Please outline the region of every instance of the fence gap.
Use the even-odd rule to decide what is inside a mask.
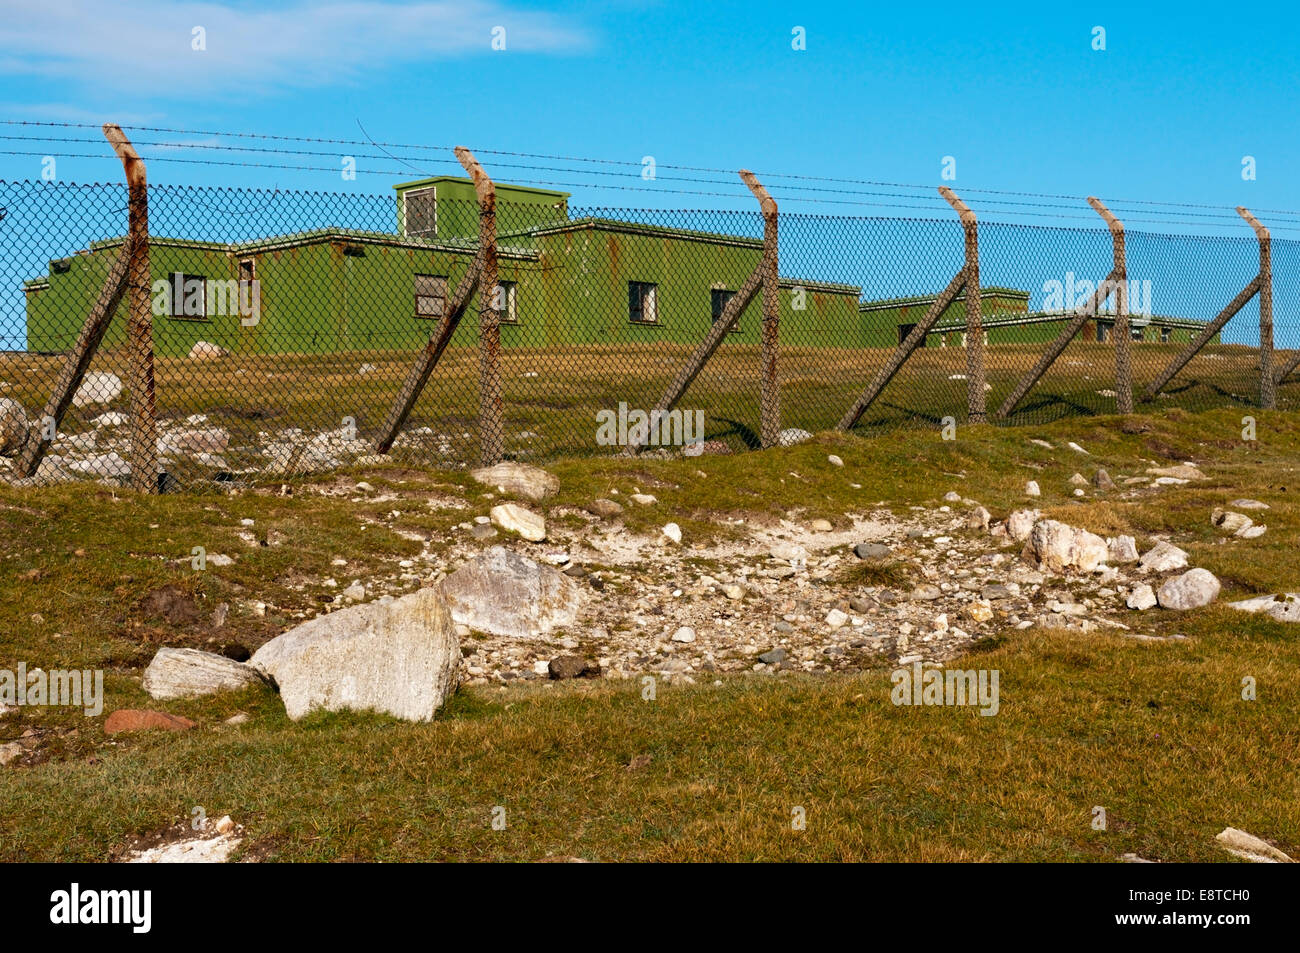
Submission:
[[[964,288],[966,293],[967,343],[968,417],[972,423],[985,421],[984,393],[985,371],[981,310],[979,290],[977,223],[974,214],[948,187],[939,187],[939,193],[959,213],[964,231],[964,258],[963,265],[909,334],[895,349],[890,358],[863,393],[837,424],[838,429],[847,431],[853,428],[861,417],[916,350],[923,345],[930,330]],[[975,283],[972,293],[971,280]]]
[[[1260,248],[1260,270],[1236,296],[1170,363],[1144,391],[1142,400],[1149,403],[1156,395],[1256,294],[1260,294],[1260,376],[1261,405],[1272,410],[1275,402],[1275,380],[1272,369],[1272,305],[1271,242],[1268,231],[1243,207],[1238,207],[1236,212],[1255,229]],[[1264,344],[1267,336],[1267,352]]]
[[[763,293],[763,361],[761,441],[764,447],[776,444],[779,431],[779,380],[777,376],[777,340],[779,333],[778,298],[777,206],[751,171],[740,170],[739,175],[759,201],[764,214],[764,247],[762,259],[723,308],[722,314],[667,388],[649,415],[651,429],[676,404],[718,348],[728,332],[761,289]],[[650,434],[629,434],[624,456],[633,456],[643,448]]]
[[[472,297],[484,282],[483,277],[485,256],[484,237],[485,232],[480,201],[480,223],[479,244],[474,258],[446,304],[442,318],[411,366],[397,397],[386,415],[375,442],[376,453],[388,453],[458,327]],[[455,153],[462,166],[474,176],[474,169],[491,186],[491,181],[468,148],[457,146]],[[493,219],[491,226],[492,283],[486,287],[495,292],[496,280],[495,218],[493,201]],[[500,404],[499,371],[497,377],[497,406]],[[479,190],[479,179],[475,178],[476,194]],[[497,327],[498,343],[499,350],[499,327]]]

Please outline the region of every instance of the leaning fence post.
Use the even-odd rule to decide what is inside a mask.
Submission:
[[[156,493],[159,485],[152,329],[150,264],[148,236],[148,195],[145,165],[118,124],[105,123],[103,133],[122,162],[128,185],[129,233],[127,246],[130,253],[127,279],[129,290],[128,326],[131,427],[132,486],[141,492]]]
[[[1113,239],[1113,264],[1115,312],[1114,336],[1115,346],[1116,392],[1117,411],[1121,414],[1131,414],[1133,410],[1131,353],[1131,339],[1127,295],[1126,251],[1124,226],[1097,197],[1090,196],[1086,199],[1092,207],[1106,222]]]
[[[964,265],[968,399],[968,422],[981,423],[986,422],[985,393],[986,378],[980,291],[978,240],[978,223],[975,215],[949,187],[939,187],[940,195],[958,212],[964,231]]]
[[[500,371],[500,344],[498,270],[496,235],[495,185],[471,152],[462,145],[455,148],[456,156],[473,180],[479,207],[479,326],[480,382],[479,405],[480,457],[482,466],[489,466],[501,461],[504,452],[502,389]]]
[[[1271,239],[1269,230],[1264,226],[1244,207],[1237,207],[1237,213],[1251,225],[1256,234],[1259,246],[1259,280],[1260,344],[1260,408],[1272,410],[1276,407],[1276,382],[1273,365],[1273,337]]]
[[[762,447],[766,449],[777,444],[780,430],[780,397],[778,359],[779,343],[779,297],[778,206],[752,172],[741,169],[739,175],[759,201],[764,220],[764,245],[762,261],[762,316],[761,360],[762,370],[760,407],[761,411],[760,435]]]

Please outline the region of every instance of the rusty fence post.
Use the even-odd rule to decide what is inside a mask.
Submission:
[[[122,163],[128,184],[129,204],[129,258],[127,282],[129,290],[128,327],[131,425],[130,423],[132,487],[142,492],[157,493],[159,485],[152,326],[150,262],[148,232],[148,193],[145,164],[118,125],[106,122],[102,131]]]
[[[457,158],[472,176],[480,199],[480,223],[479,244],[474,259],[445,304],[441,319],[414,361],[394,402],[387,413],[374,442],[376,452],[382,454],[389,452],[461,321],[474,295],[479,292],[481,306],[486,288],[494,300],[497,284],[494,187],[471,152],[464,147],[455,147]],[[494,391],[481,387],[486,364],[481,356],[480,424],[481,434],[481,455],[485,457],[487,430],[483,421],[484,394],[495,393],[496,421],[495,444],[501,453],[501,401],[499,367],[493,378]],[[490,221],[484,222],[481,181],[492,194],[492,215]],[[497,351],[499,355],[499,323],[492,321]],[[492,271],[490,284],[485,276],[485,262],[490,257]],[[482,350],[482,306],[480,312],[480,346]],[[496,318],[498,309],[489,307],[489,312]]]
[[[1020,380],[998,409],[997,416],[1002,419],[1008,416],[1063,352],[1090,318],[1094,318],[1101,305],[1113,291],[1117,296],[1127,293],[1119,288],[1118,282],[1121,271],[1121,260],[1117,259],[1106,277],[1097,287],[1094,293],[1082,308],[1078,309],[1055,340],[1050,344],[1035,364]],[[1117,298],[1117,312],[1122,310]],[[1112,228],[1113,242],[1115,233]]]
[[[1259,350],[1260,372],[1260,408],[1271,410],[1276,408],[1276,380],[1273,364],[1273,310],[1271,252],[1271,238],[1269,230],[1264,226],[1244,207],[1236,207],[1238,214],[1250,224],[1256,235],[1259,247],[1259,262],[1258,283],[1260,323],[1259,329],[1260,345]]]
[[[674,407],[710,359],[741,315],[762,288],[764,295],[764,366],[763,399],[774,398],[771,407],[765,402],[762,408],[763,446],[769,446],[767,428],[778,428],[771,434],[771,443],[775,444],[779,425],[779,381],[776,374],[777,294],[776,222],[777,208],[768,195],[772,218],[767,217],[768,205],[763,205],[765,216],[765,245],[762,259],[726,304],[718,319],[666,389],[660,400],[650,412],[649,420],[657,422]],[[643,447],[651,434],[630,434],[623,456],[635,456]],[[738,173],[762,203],[766,192],[750,171],[742,170]],[[769,350],[767,338],[770,326],[773,337]],[[771,380],[767,379],[770,358]],[[773,321],[768,322],[769,308]],[[768,245],[769,225],[771,241]]]
[[[1245,208],[1239,206],[1237,212],[1255,228],[1260,242],[1260,270],[1234,298],[1197,336],[1184,347],[1146,388],[1141,396],[1144,402],[1150,402],[1191,360],[1256,294],[1260,294],[1261,329],[1261,404],[1271,409],[1275,401],[1275,386],[1277,378],[1272,374],[1272,324],[1271,257],[1267,230],[1255,220]],[[1268,289],[1266,303],[1264,299],[1265,284]],[[1265,322],[1267,318],[1267,341],[1265,341]]]
[[[500,311],[504,303],[499,301],[498,264],[496,241],[496,207],[495,186],[471,152],[462,145],[455,148],[456,156],[473,180],[479,207],[479,326],[480,380],[479,403],[480,459],[482,466],[490,466],[500,461],[504,453],[503,399],[500,366]]]
[[[1131,339],[1128,297],[1125,233],[1123,225],[1097,197],[1090,196],[1086,199],[1092,207],[1105,221],[1111,233],[1113,244],[1113,261],[1115,316],[1114,330],[1115,352],[1116,393],[1117,411],[1121,414],[1133,413]]]
[[[761,446],[765,449],[776,445],[781,427],[779,360],[779,281],[778,214],[777,204],[751,171],[742,169],[739,174],[759,202],[764,221],[764,243],[762,263],[762,309],[760,427]]]
[[[984,342],[983,338],[979,268],[978,225],[976,216],[960,198],[948,187],[939,187],[939,193],[958,213],[964,232],[964,289],[965,296],[968,409],[968,423],[982,423],[986,421],[985,390],[986,378]]]

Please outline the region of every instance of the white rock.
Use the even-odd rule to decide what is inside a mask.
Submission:
[[[1082,572],[1092,572],[1105,561],[1108,553],[1105,541],[1099,536],[1054,520],[1040,520],[1034,524],[1026,543],[1025,552],[1037,560],[1039,569],[1059,573],[1067,568],[1075,568]]]
[[[1262,612],[1278,621],[1292,623],[1300,622],[1300,593],[1284,593],[1263,596],[1227,603],[1230,607],[1250,613]]]
[[[641,505],[650,505],[657,502],[657,498],[653,495],[641,493],[631,494],[631,499],[635,502]]]
[[[1201,607],[1214,601],[1220,590],[1220,584],[1216,577],[1206,569],[1194,568],[1165,582],[1158,591],[1157,596],[1160,606],[1167,609],[1184,610]]]
[[[215,360],[228,356],[230,352],[225,348],[209,341],[198,341],[191,348],[188,355],[191,360]]]
[[[1152,572],[1164,572],[1186,567],[1188,564],[1186,552],[1167,542],[1161,541],[1139,559],[1139,564]]]
[[[158,651],[143,675],[142,687],[154,699],[168,699],[198,696],[229,690],[236,690],[265,683],[260,673],[250,666],[219,655],[192,649],[163,647]]]
[[[1216,840],[1231,854],[1252,862],[1275,863],[1290,863],[1294,862],[1289,855],[1264,841],[1242,830],[1229,827],[1216,836]]]
[[[1030,480],[1026,482],[1025,489],[1025,494],[1032,497],[1038,497],[1042,494],[1038,482],[1036,481]]]
[[[85,374],[72,400],[73,406],[78,408],[100,404],[108,404],[122,393],[122,382],[118,376],[110,373],[91,372]]]
[[[1127,535],[1122,535],[1107,539],[1108,562],[1119,564],[1126,564],[1138,561],[1139,557],[1134,537]]]
[[[96,428],[115,427],[124,426],[128,422],[128,418],[126,414],[118,411],[111,411],[100,415],[93,419],[92,423]]]
[[[1263,535],[1268,528],[1262,524],[1255,524],[1238,531],[1235,535],[1240,538],[1247,539],[1253,539]]]
[[[480,631],[512,638],[532,638],[548,636],[551,631],[574,623],[582,603],[581,590],[573,580],[554,569],[499,546],[493,546],[467,565],[455,571],[441,582],[441,588],[449,603],[454,621]]]
[[[1021,541],[1028,539],[1034,525],[1040,518],[1040,511],[1036,509],[1022,509],[1011,512],[1006,521],[1006,528],[1007,534],[1012,540]]]
[[[849,617],[846,613],[836,607],[828,613],[825,618],[825,622],[831,629],[838,629],[849,622]]]
[[[1090,455],[1089,452],[1074,442],[1068,442],[1067,445],[1070,449],[1075,450],[1075,451],[1086,455]]]
[[[535,502],[539,502],[557,493],[560,488],[559,479],[552,474],[540,468],[514,462],[506,461],[492,466],[471,471],[471,477],[478,482],[485,485],[499,488],[503,491],[518,495]]]
[[[778,435],[777,441],[779,446],[786,447],[805,442],[813,438],[813,434],[805,430],[794,428],[790,428],[781,431]]]
[[[317,617],[267,642],[253,656],[249,664],[271,677],[278,687],[289,717],[296,721],[312,710],[373,710],[411,721],[428,721],[456,687],[461,658],[460,649],[446,601],[438,588],[426,588],[400,598],[350,607]]]
[[[1154,607],[1158,601],[1153,588],[1148,584],[1143,583],[1136,586],[1131,590],[1126,600],[1127,608],[1135,610],[1145,610]]]
[[[26,411],[19,402],[10,398],[0,398],[0,456],[13,456],[19,453],[25,443],[29,426]]]
[[[491,522],[500,529],[516,533],[525,539],[534,542],[540,542],[546,540],[546,525],[543,517],[517,504],[507,503],[491,507],[490,514]]]
[[[1229,505],[1239,509],[1254,510],[1265,510],[1270,508],[1268,504],[1256,500],[1243,498],[1230,501]]]
[[[843,467],[844,465],[843,460],[838,455],[830,454],[827,458],[829,463],[837,467]]]
[[[360,602],[364,600],[366,596],[366,587],[359,581],[354,581],[343,591],[342,596],[345,601],[352,602]]]
[[[682,626],[675,631],[671,637],[671,641],[682,643],[693,643],[697,637],[694,629],[688,626]]]
[[[674,543],[680,544],[682,540],[682,532],[678,524],[671,522],[662,527],[662,534]]]
[[[1229,533],[1240,535],[1242,531],[1250,528],[1253,524],[1253,520],[1243,514],[1216,508],[1211,515],[1211,521],[1213,525]]]

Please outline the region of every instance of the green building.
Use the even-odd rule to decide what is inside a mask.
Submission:
[[[449,296],[472,262],[477,242],[478,210],[471,180],[444,176],[395,185],[395,229],[392,233],[324,228],[229,244],[150,236],[155,350],[162,357],[184,356],[197,341],[210,341],[234,353],[304,354],[419,348],[443,315]],[[761,258],[761,239],[603,218],[569,216],[569,193],[499,184],[496,188],[502,347],[506,348],[617,344],[693,344],[699,342]],[[789,347],[886,348],[895,346],[924,314],[935,296],[860,302],[860,287],[783,276],[778,287],[782,340]],[[125,239],[117,236],[49,264],[48,275],[25,282],[28,351],[51,353],[70,349]],[[993,287],[981,290],[984,325],[990,344],[1054,339],[1065,319],[1061,314],[1028,313],[1029,292]],[[965,330],[964,300],[960,298],[940,317],[926,344],[959,347]],[[1185,339],[1199,323],[1154,317],[1133,327],[1146,340]],[[761,332],[761,299],[755,296],[728,340],[757,345]],[[471,307],[450,345],[474,346],[478,330]],[[125,320],[114,320],[103,343],[110,347],[124,342]],[[1104,315],[1099,329],[1093,321],[1082,335],[1106,334]]]

